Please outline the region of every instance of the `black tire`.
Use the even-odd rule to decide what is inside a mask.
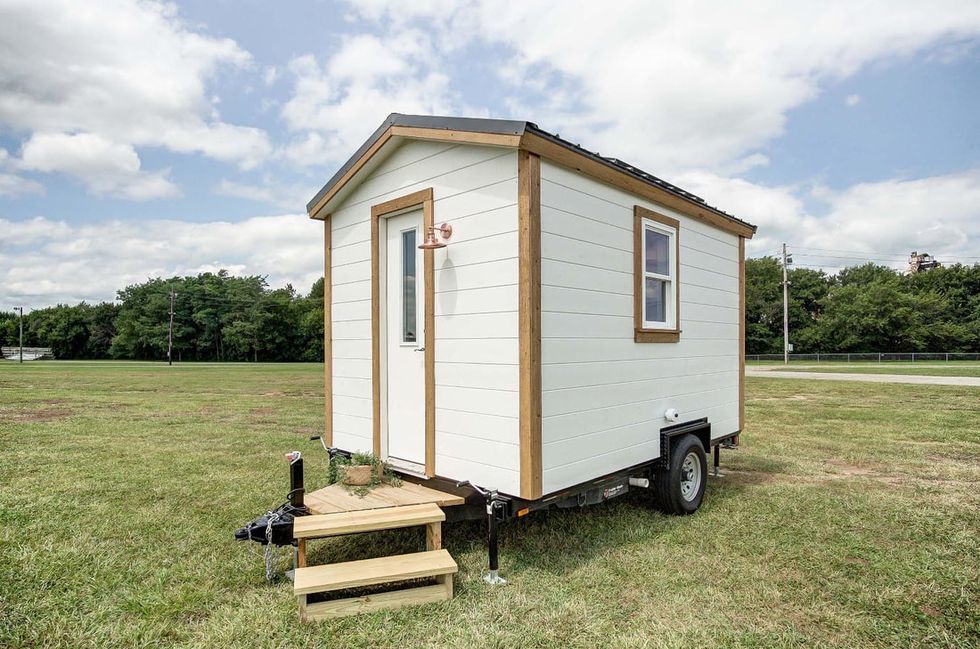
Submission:
[[[672,440],[669,465],[666,469],[656,470],[653,475],[655,505],[665,513],[675,515],[692,515],[702,504],[707,478],[707,460],[701,441],[693,435],[688,434]]]

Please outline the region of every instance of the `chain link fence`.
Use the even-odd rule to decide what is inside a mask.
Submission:
[[[816,353],[812,354],[794,353],[789,354],[789,360],[794,361],[817,362],[912,362],[929,361],[933,362],[974,361],[980,361],[980,353],[936,352],[890,353],[882,353]],[[753,361],[783,361],[783,354],[759,354],[755,355],[746,355],[746,360]]]

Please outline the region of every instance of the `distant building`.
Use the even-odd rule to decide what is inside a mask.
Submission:
[[[941,267],[941,263],[930,255],[926,253],[920,253],[913,251],[910,255],[909,264],[905,273],[907,275],[923,272],[935,268]]]

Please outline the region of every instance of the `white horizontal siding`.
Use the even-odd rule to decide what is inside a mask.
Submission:
[[[714,437],[735,431],[738,424],[738,237],[545,161],[542,165],[542,433],[545,494],[659,456],[659,429],[669,424],[662,417],[667,408],[676,408],[684,421],[708,416]],[[635,343],[633,317],[633,207],[637,203],[679,220],[681,341],[675,344]]]
[[[333,389],[335,444],[346,450],[370,450],[372,430],[371,333],[371,287],[370,206],[428,187],[433,187],[435,223],[449,222],[455,230],[448,246],[434,252],[435,271],[436,401],[436,474],[446,478],[469,481],[512,494],[519,490],[517,406],[518,359],[517,288],[517,162],[514,150],[416,141],[407,141],[385,157],[330,215],[332,245]]]

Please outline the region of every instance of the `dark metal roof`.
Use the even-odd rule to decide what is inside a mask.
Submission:
[[[307,205],[307,211],[311,210],[324,195],[330,191],[376,141],[392,126],[399,126],[506,135],[522,135],[527,131],[547,139],[563,147],[590,158],[685,199],[698,204],[728,219],[756,230],[755,226],[707,203],[699,197],[617,158],[602,156],[541,129],[534,123],[525,121],[437,116],[411,115],[392,113],[371,136],[331,178]]]

